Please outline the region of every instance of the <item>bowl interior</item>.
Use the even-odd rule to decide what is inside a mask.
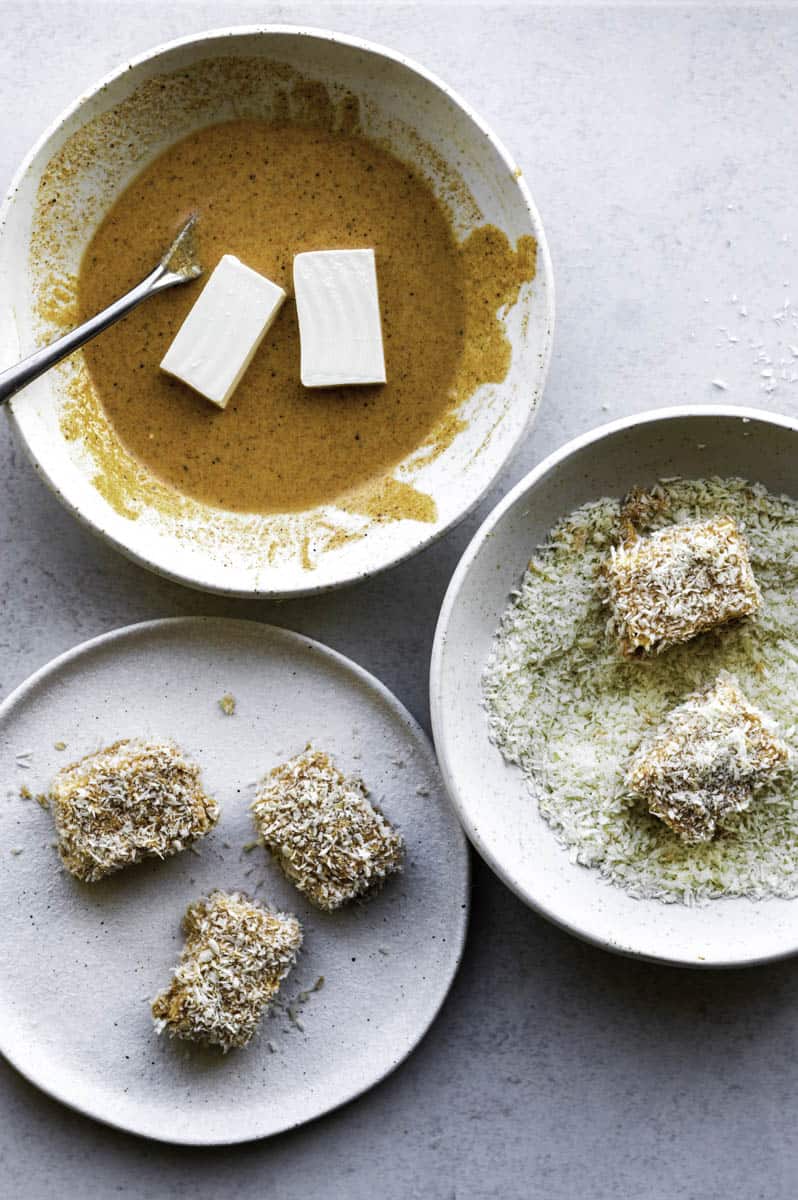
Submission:
[[[47,133],[23,167],[7,201],[0,255],[0,277],[15,303],[0,314],[0,351],[9,362],[70,320],[70,297],[82,252],[107,207],[136,173],[169,144],[195,129],[233,116],[274,115],[292,103],[297,76],[320,83],[333,106],[351,92],[358,98],[362,132],[385,142],[394,152],[420,169],[449,207],[459,238],[485,222],[498,226],[515,246],[518,237],[532,234],[538,241],[537,276],[502,319],[513,350],[510,371],[503,383],[483,385],[465,406],[466,426],[445,451],[431,461],[411,456],[394,471],[398,487],[410,486],[434,498],[435,520],[380,520],[327,505],[310,513],[269,516],[225,513],[194,502],[170,508],[146,503],[133,511],[96,487],[97,466],[81,441],[65,438],[61,419],[79,363],[43,377],[13,401],[12,418],[39,471],[75,513],[135,559],[181,581],[212,590],[244,594],[298,594],[350,581],[396,562],[431,541],[478,502],[526,430],[543,386],[550,341],[552,310],[550,268],[543,233],[526,188],[500,146],[471,113],[437,81],[388,52],[324,34],[287,29],[259,29],[207,35],[153,52],[87,95]],[[31,258],[31,241],[41,219],[42,187],[52,189],[52,162],[58,162],[56,236]]]
[[[587,435],[556,454],[517,486],[480,529],[457,570],[444,603],[433,656],[431,695],[436,746],[448,788],[469,836],[492,867],[523,900],[574,933],[619,952],[694,966],[743,964],[798,951],[796,904],[786,900],[721,899],[698,908],[637,899],[601,879],[597,871],[572,864],[527,791],[520,769],[507,764],[488,738],[487,717],[481,701],[481,677],[498,623],[534,551],[557,521],[584,503],[674,474],[686,477],[739,476],[765,485],[771,492],[795,494],[794,463],[798,440],[797,425],[751,412],[744,416],[707,411],[688,414],[678,409],[646,416],[633,424],[624,422]]]

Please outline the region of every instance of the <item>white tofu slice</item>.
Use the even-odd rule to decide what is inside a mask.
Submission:
[[[161,369],[182,381],[221,408],[225,407],[249,365],[262,339],[273,322],[286,296],[284,290],[231,255],[223,255],[179,330],[161,363]]]
[[[295,256],[293,272],[301,345],[301,383],[310,388],[386,383],[386,377],[374,250],[370,249],[303,252]]]

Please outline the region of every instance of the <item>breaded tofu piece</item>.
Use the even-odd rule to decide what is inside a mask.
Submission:
[[[746,542],[732,517],[720,516],[706,520],[667,526],[646,536],[631,535],[619,546],[613,548],[602,569],[614,630],[624,656],[660,651],[713,628],[756,613],[763,600],[751,568]]]
[[[158,1034],[166,1030],[170,1036],[220,1047],[225,1053],[233,1047],[245,1047],[255,1034],[264,1011],[293,965],[302,943],[302,928],[294,916],[270,910],[243,894],[217,890],[189,906],[181,924],[187,938],[171,983],[153,1002],[151,1008]]]
[[[162,859],[177,853],[209,832],[218,819],[219,806],[203,792],[199,769],[172,741],[150,742],[136,739],[119,741],[59,771],[51,786],[49,798],[57,832],[59,853],[66,868],[83,882],[92,882],[150,856]]]
[[[252,810],[258,834],[290,880],[317,907],[330,912],[378,887],[388,875],[401,869],[404,847],[402,837],[369,801],[367,789],[361,779],[344,777],[325,753],[309,749],[272,770],[261,785]]]
[[[650,811],[689,844],[710,841],[727,815],[748,809],[756,795],[788,762],[789,752],[767,716],[747,700],[735,678],[723,672],[710,687],[694,693],[667,714],[663,722],[645,739],[631,759],[625,775],[625,785],[631,794],[643,801]]]

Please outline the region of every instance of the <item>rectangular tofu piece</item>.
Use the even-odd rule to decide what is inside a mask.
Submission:
[[[294,257],[293,274],[301,344],[301,381],[304,387],[315,388],[386,383],[386,378],[375,257],[372,249],[303,252]]]
[[[272,911],[244,895],[217,890],[188,907],[181,925],[187,938],[171,983],[152,1003],[151,1010],[158,1034],[166,1030],[170,1036],[220,1047],[226,1053],[230,1048],[246,1046],[256,1032],[263,1013],[293,965],[302,942],[302,929],[295,916]]]
[[[765,786],[788,761],[789,749],[777,736],[767,716],[748,701],[735,678],[723,672],[711,686],[693,694],[671,711],[635,752],[626,771],[625,784],[630,793],[647,804],[648,809],[689,844],[710,841],[726,816],[749,808],[757,790]]]
[[[224,255],[212,273],[161,362],[161,369],[183,382],[221,408],[225,408],[285,299],[284,290],[231,255]]]
[[[258,834],[288,877],[307,898],[319,908],[330,912],[378,887],[388,875],[401,869],[404,846],[402,837],[369,801],[367,789],[359,778],[347,778],[334,765],[327,754],[310,750],[273,769],[262,783],[252,809]]]
[[[146,857],[166,858],[180,851],[210,831],[219,817],[218,805],[202,791],[199,766],[189,761],[174,743],[124,739],[59,771],[51,786],[49,798],[57,833],[59,854],[66,868],[80,880],[91,883]]]
[[[613,550],[603,569],[612,621],[621,651],[626,656],[665,649],[715,627],[757,612],[763,600],[751,568],[746,542],[731,517],[721,516],[707,520],[667,526],[647,536],[634,536]]]

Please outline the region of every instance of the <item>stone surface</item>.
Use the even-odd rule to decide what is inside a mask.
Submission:
[[[280,623],[322,639],[374,671],[426,723],[426,672],[436,615],[451,571],[481,517],[520,476],[565,439],[604,420],[664,404],[722,401],[798,413],[798,382],[790,382],[793,298],[798,309],[798,232],[795,228],[795,81],[798,77],[798,8],[671,7],[301,3],[5,2],[0,181],[4,186],[30,142],[75,94],[121,61],[161,40],[225,24],[269,21],[332,27],[391,45],[424,62],[468,98],[514,151],[537,199],[551,242],[558,290],[558,318],[549,384],[537,428],[479,512],[437,546],[375,581],[338,594],[282,604],[244,603],[194,594],[153,577],[94,540],[48,495],[6,433],[2,441],[0,689],[5,693],[53,655],[105,629],[150,617],[187,613],[232,614]],[[449,1200],[453,1197],[560,1200],[584,1196],[708,1200],[727,1195],[786,1200],[798,1191],[798,1149],[794,1118],[798,961],[727,974],[684,972],[621,960],[577,942],[525,909],[478,863],[469,944],[460,976],[435,1026],[410,1062],[367,1097],[297,1133],[230,1151],[181,1151],[117,1134],[61,1108],[0,1063],[0,1191],[31,1200],[53,1196],[314,1200],[321,1197]]]

